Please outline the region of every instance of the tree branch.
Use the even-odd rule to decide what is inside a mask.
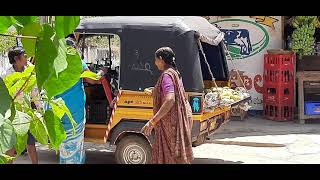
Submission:
[[[16,35],[4,34],[0,33],[1,36],[6,36],[20,38],[32,39],[36,39],[38,38],[34,36],[30,36]]]
[[[19,125],[28,124],[32,122],[30,120],[29,122],[19,123],[11,124],[14,125]]]
[[[32,75],[32,72],[30,75],[26,80],[22,86],[18,91],[14,97],[13,102],[17,97],[18,96],[23,92],[26,87],[26,86]]]

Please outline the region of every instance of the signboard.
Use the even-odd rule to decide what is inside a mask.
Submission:
[[[266,54],[268,49],[275,49],[282,48],[282,25],[281,16],[228,16],[226,17],[210,16],[206,18],[221,30],[225,33],[225,37],[224,41],[228,47],[231,57],[232,55],[233,63],[228,60],[228,65],[232,82],[235,85],[240,86],[241,84],[238,79],[236,72],[231,70],[237,69],[240,71],[240,75],[244,81],[245,85],[252,97],[251,100],[252,109],[257,110],[262,110],[263,108],[262,94],[263,88],[263,70],[264,54]]]

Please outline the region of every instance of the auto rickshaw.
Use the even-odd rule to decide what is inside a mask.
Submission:
[[[209,112],[204,112],[203,104],[204,98],[204,89],[214,86],[228,86],[229,74],[223,41],[223,33],[205,19],[201,17],[172,17],[168,16],[164,17],[120,16],[122,17],[100,17],[85,19],[81,21],[75,32],[79,35],[83,54],[84,52],[86,39],[95,36],[105,36],[109,41],[109,52],[99,61],[98,59],[96,64],[90,65],[92,71],[96,71],[102,66],[107,67],[108,71],[101,80],[101,85],[85,85],[87,96],[87,118],[85,132],[85,142],[108,143],[110,147],[115,148],[115,158],[118,163],[128,164],[133,163],[137,164],[150,163],[153,136],[147,137],[139,131],[153,115],[153,104],[152,97],[143,90],[155,85],[160,73],[154,63],[154,54],[157,49],[164,46],[170,46],[175,52],[177,66],[182,76],[185,89],[189,97],[189,101],[193,111],[192,141],[194,146],[202,144],[206,138],[230,120],[230,107],[222,107]],[[112,68],[112,52],[110,41],[116,35],[120,40],[120,49],[119,64]]]

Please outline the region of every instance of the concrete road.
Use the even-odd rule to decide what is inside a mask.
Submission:
[[[232,121],[227,124],[215,134],[210,137],[206,143],[193,149],[195,158],[193,164],[281,164],[320,163],[320,123],[316,123],[300,125],[293,122],[275,122],[258,118],[251,117],[245,121]],[[112,152],[106,146],[92,143],[85,143],[87,159],[86,164],[114,164],[115,160]],[[40,164],[54,164],[59,163],[54,151],[50,150],[43,146],[38,146]],[[14,163],[19,164],[29,164],[30,162],[27,155],[18,158]]]

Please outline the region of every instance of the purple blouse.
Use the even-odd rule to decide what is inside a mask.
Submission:
[[[166,96],[169,93],[174,93],[175,91],[173,81],[170,75],[166,74],[164,74],[163,77],[161,87],[162,94],[161,92],[162,97]],[[182,80],[180,78],[179,83],[180,84],[178,85],[183,86]]]

